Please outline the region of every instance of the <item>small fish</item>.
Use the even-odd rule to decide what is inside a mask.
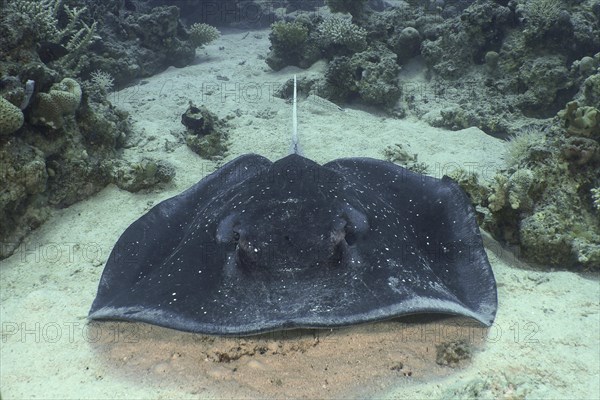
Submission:
[[[37,46],[37,52],[40,58],[43,63],[48,63],[56,60],[66,55],[68,51],[65,47],[60,44],[48,41],[41,41]]]

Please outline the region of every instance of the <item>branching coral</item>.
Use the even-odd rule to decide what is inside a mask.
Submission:
[[[367,45],[366,37],[367,33],[365,29],[352,23],[350,19],[339,16],[332,16],[324,20],[317,26],[316,37],[317,42],[320,48],[324,51],[331,54],[341,53],[334,50],[344,50],[348,53],[360,52],[366,49]]]
[[[9,0],[7,7],[7,11],[20,13],[27,16],[31,21],[32,28],[37,40],[50,40],[59,43],[64,39],[71,38],[67,47],[70,50],[74,49],[78,41],[77,37],[81,37],[82,33],[90,28],[81,21],[81,15],[86,11],[86,7],[78,8],[70,8],[65,5],[63,9],[67,16],[69,21],[66,26],[61,29],[59,27],[58,15],[61,10],[62,0]],[[81,22],[85,27],[76,29]]]
[[[219,38],[221,33],[214,27],[210,25],[203,23],[195,23],[190,26],[190,41],[193,46],[197,48],[201,48]]]
[[[55,39],[60,38],[61,33],[58,27],[57,15],[60,9],[61,0],[10,0],[5,8],[9,12],[13,12],[25,15],[31,20],[31,24],[36,40],[43,39]]]
[[[557,20],[560,14],[561,8],[561,0],[530,0],[525,5],[524,12],[530,23],[537,27],[547,27]]]
[[[91,73],[91,77],[90,81],[93,86],[104,92],[107,92],[114,87],[114,80],[110,73],[104,72],[105,71],[96,70]]]
[[[86,24],[81,18],[87,7],[77,7],[70,8],[66,5],[62,6],[62,0],[10,0],[7,6],[8,12],[19,13],[27,17],[30,21],[29,26],[33,33],[35,42],[44,41],[49,41],[57,43],[66,43],[65,47],[67,51],[64,57],[60,58],[60,63],[63,67],[71,69],[76,75],[81,69],[84,53],[96,34],[97,23]],[[58,15],[62,9],[69,20],[64,27],[60,29]]]

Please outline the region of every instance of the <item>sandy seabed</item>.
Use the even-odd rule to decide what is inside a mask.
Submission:
[[[185,333],[138,323],[88,322],[86,318],[107,256],[123,230],[155,204],[186,189],[230,159],[245,153],[257,153],[274,160],[289,153],[292,110],[288,102],[273,96],[273,90],[296,74],[300,77],[316,74],[324,67],[319,62],[308,70],[290,68],[274,73],[263,62],[269,46],[268,31],[230,31],[198,54],[197,64],[181,69],[172,69],[110,95],[112,103],[130,112],[135,132],[124,156],[132,161],[147,157],[167,160],[176,167],[176,179],[165,188],[134,193],[125,192],[112,185],[91,198],[54,213],[53,217],[25,241],[13,256],[0,262],[0,316],[1,320],[0,389],[3,399],[234,398],[463,398],[600,399],[600,288],[598,276],[529,267],[483,232],[486,249],[498,283],[499,308],[495,324],[488,330],[462,318],[410,318],[330,330],[289,331],[244,338],[224,338]],[[382,158],[385,147],[399,143],[430,166],[429,174],[440,178],[448,168],[467,167],[490,177],[502,166],[505,143],[473,128],[453,132],[431,127],[415,119],[394,120],[376,112],[352,108],[341,109],[317,98],[299,102],[299,133],[305,156],[321,163],[342,157],[360,156]],[[220,117],[235,116],[229,121],[230,149],[225,161],[217,162],[200,159],[183,144],[180,117],[191,101],[205,105]],[[436,345],[458,339],[468,342],[473,352],[472,360],[449,366],[436,364]]]

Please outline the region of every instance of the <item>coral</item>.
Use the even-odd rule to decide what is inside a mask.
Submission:
[[[531,47],[537,47],[542,42],[557,39],[552,47],[561,45],[566,38],[575,36],[575,22],[577,17],[572,16],[569,12],[570,7],[564,2],[560,0],[533,0],[525,2],[519,9],[523,19],[524,24],[523,37]]]
[[[583,83],[583,94],[585,102],[585,105],[591,106],[594,105],[600,105],[600,73],[597,73],[588,77]],[[600,59],[600,55],[598,58]]]
[[[564,104],[563,100],[559,95],[572,89],[572,80],[569,75],[569,72],[566,66],[566,59],[562,56],[554,55],[552,56],[543,56],[533,59],[525,61],[518,71],[519,81],[520,85],[526,88],[525,92],[518,97],[518,106],[522,111],[526,115],[534,117],[549,117],[553,115],[557,103]],[[551,109],[549,114],[547,109]]]
[[[110,73],[98,70],[96,70],[91,73],[90,83],[93,84],[91,85],[102,92],[106,93],[112,89],[114,85],[114,79]]]
[[[585,57],[584,57],[578,62],[577,66],[580,73],[581,74],[585,76],[588,76],[595,72],[598,65],[597,61],[594,58],[587,56]]]
[[[214,160],[222,158],[228,150],[227,141],[227,136],[221,132],[214,132],[216,133],[200,137],[193,135],[188,135],[186,138],[186,143],[190,149],[203,158]]]
[[[485,62],[489,72],[496,70],[499,60],[499,55],[497,52],[493,51],[488,51],[485,55]]]
[[[534,261],[554,265],[564,265],[569,263],[572,253],[572,240],[566,232],[572,231],[573,223],[564,219],[564,213],[560,212],[557,205],[551,205],[546,207],[541,207],[531,215],[526,217],[521,221],[520,234],[520,239],[522,248],[528,258]]]
[[[64,44],[64,53],[59,62],[63,67],[71,69],[73,74],[77,74],[81,69],[81,65],[86,59],[84,52],[90,44],[95,35],[97,23],[95,21],[89,25],[82,21],[82,15],[87,11],[87,7],[75,8],[70,8],[60,0],[11,0],[7,6],[7,12],[14,14],[19,14],[24,18],[22,22],[31,32],[34,45],[39,45],[39,42],[52,42],[57,46]],[[61,22],[60,15],[62,11],[66,19],[66,24],[60,29]]]
[[[182,123],[187,129],[186,143],[190,149],[202,157],[208,159],[217,159],[223,156],[228,149],[227,142],[227,134],[224,128],[225,122],[221,120],[204,106],[197,107],[191,101],[187,110],[182,116]]]
[[[268,35],[271,42],[271,50],[265,61],[274,70],[279,70],[288,65],[294,65],[306,68],[316,61],[320,56],[316,47],[309,39],[309,35],[311,22],[304,20],[298,20],[291,22],[285,22],[279,21],[274,23],[271,27],[271,33]]]
[[[595,269],[600,268],[600,220],[597,215],[598,192],[593,191],[598,187],[598,170],[600,163],[600,144],[593,138],[581,136],[565,136],[566,130],[559,125],[560,119],[556,118],[545,131],[544,140],[536,140],[527,132],[521,143],[516,144],[510,168],[497,174],[491,184],[484,186],[483,191],[487,191],[487,196],[482,199],[473,198],[479,209],[485,208],[490,211],[483,223],[484,228],[511,244],[519,244],[522,254],[527,260],[546,265]]]
[[[442,77],[449,79],[456,79],[465,73],[472,64],[482,62],[486,52],[498,47],[504,37],[511,15],[510,8],[499,5],[492,1],[482,1],[472,3],[463,13],[454,19],[450,19],[437,27],[432,26],[433,31],[430,35],[425,34],[421,52],[428,66]]]
[[[519,169],[510,176],[508,182],[508,202],[513,210],[517,210],[518,209],[526,211],[531,210],[533,206],[533,201],[530,196],[530,192],[534,184],[535,177],[533,172],[529,169]]]
[[[24,122],[24,117],[22,112],[20,108],[14,105],[7,100],[0,96],[0,136],[9,135],[20,129]]]
[[[473,125],[469,117],[468,112],[459,106],[451,106],[440,110],[440,115],[442,119],[442,124],[440,125],[448,128],[452,130],[459,130],[467,128]]]
[[[286,22],[278,21],[273,24],[271,28],[271,35],[270,37],[272,45],[278,50],[283,50],[284,47],[296,47],[294,48],[302,47],[308,38],[308,28],[298,21],[290,22]]]
[[[156,186],[158,184],[171,182],[175,175],[175,168],[169,163],[163,160],[153,160],[145,158],[136,163],[124,160],[118,160],[112,163],[110,167],[112,181],[120,188],[132,192],[137,192],[141,190]]]
[[[447,172],[447,176],[458,183],[461,188],[465,191],[474,204],[481,204],[489,197],[489,190],[486,186],[479,183],[479,179],[477,173],[470,172],[463,168],[456,168]]]
[[[175,6],[154,7],[148,14],[136,15],[132,20],[131,24],[128,28],[132,30],[136,36],[141,39],[141,46],[154,52],[159,54],[160,60],[164,64],[179,67],[189,64],[195,59],[195,49],[188,37],[179,33],[185,31],[181,24],[179,8]],[[125,47],[124,51],[129,53],[129,49]]]
[[[490,193],[487,200],[488,202],[487,206],[492,212],[496,212],[508,206],[513,210],[528,211],[532,209],[534,203],[531,197],[531,193],[534,183],[535,178],[533,172],[529,169],[518,169],[509,176],[498,174],[494,177],[494,181],[490,187]]]
[[[142,7],[132,11],[120,7],[117,14],[114,9],[118,3],[112,2],[87,2],[88,11],[86,15],[103,15],[96,29],[96,38],[100,35],[102,39],[94,39],[78,61],[79,77],[90,79],[92,71],[98,70],[110,72],[116,86],[124,86],[136,79],[150,76],[160,72],[171,65],[180,68],[193,62],[196,55],[195,47],[191,44],[190,37],[179,18],[180,14],[177,7]]]
[[[487,203],[488,208],[493,212],[496,212],[504,208],[507,202],[508,194],[508,177],[502,174],[498,174],[494,176],[494,181],[491,187],[491,194],[488,196]]]
[[[103,152],[109,152],[113,149],[123,147],[126,141],[127,135],[131,130],[127,112],[114,107],[111,103],[107,102],[100,92],[93,97],[88,95],[87,101],[82,101],[82,104],[77,111],[77,123],[82,136],[85,140],[86,145],[91,149]]]
[[[191,101],[187,110],[181,117],[182,124],[187,128],[188,132],[198,136],[204,136],[213,133],[219,124],[218,117],[210,111],[204,106],[197,107]]]
[[[83,68],[86,62],[88,57],[85,53],[88,47],[91,43],[96,34],[97,22],[94,21],[91,25],[89,25],[82,21],[81,23],[83,27],[73,34],[66,45],[67,52],[64,57],[60,58],[59,63],[65,68],[71,69],[75,74],[79,74]]]
[[[190,26],[189,39],[193,46],[197,48],[201,48],[220,37],[220,32],[214,27],[210,25],[203,23],[195,23]]]
[[[383,151],[384,158],[388,161],[399,164],[414,172],[425,174],[428,170],[428,165],[422,162],[418,162],[418,154],[409,154],[404,148],[403,144],[395,144],[394,146],[390,146],[386,147]]]
[[[562,6],[562,0],[530,0],[525,3],[524,10],[524,14],[527,19],[528,24],[531,24],[533,30],[551,26],[559,18]]]
[[[326,0],[326,3],[330,10],[335,13],[339,12],[344,13],[349,13],[354,17],[358,17],[363,13],[366,0]]]
[[[591,196],[592,196],[593,204],[596,209],[596,210],[600,211],[600,187],[596,188],[594,188],[590,190]]]
[[[79,84],[76,80],[69,78],[65,78],[59,83],[53,85],[48,93],[38,93],[34,102],[31,118],[33,124],[48,126],[53,129],[58,129],[62,127],[64,123],[64,117],[68,115],[73,115],[81,101],[82,92]]]
[[[60,9],[61,0],[10,0],[6,6],[6,11],[10,13],[18,13],[27,17],[33,30],[32,30],[36,40],[49,40],[60,39],[60,32],[58,28],[58,22],[57,15]]]
[[[420,33],[415,27],[406,27],[396,34],[392,35],[387,41],[388,46],[398,55],[398,62],[402,64],[406,62],[411,58],[419,54],[422,40]]]
[[[367,34],[365,29],[352,23],[350,19],[335,15],[323,20],[317,27],[315,37],[318,46],[326,57],[331,58],[336,55],[342,55],[351,54],[365,50],[367,46],[366,38]]]
[[[42,223],[48,216],[44,206],[33,206],[40,195],[46,188],[48,176],[43,153],[34,147],[25,143],[20,137],[11,137],[0,149],[0,180],[2,188],[0,192],[0,239],[3,244],[0,248],[0,259],[10,255],[23,237]]]
[[[355,54],[351,57],[336,57],[329,64],[325,75],[326,82],[322,89],[324,96],[333,101],[346,101],[357,96],[367,104],[380,105],[392,108],[399,98],[401,93],[398,85],[397,78],[399,67],[396,61],[398,57],[392,51],[382,46],[377,46]]]
[[[581,137],[571,137],[566,139],[565,143],[561,147],[562,153],[567,160],[575,165],[580,166],[600,160],[600,143],[597,141],[589,138]]]
[[[600,111],[596,108],[589,106],[579,106],[578,101],[572,101],[567,104],[564,110],[561,110],[558,114],[559,118],[564,119],[564,126],[567,130],[567,134],[573,136],[596,137],[600,137]]]
[[[543,144],[545,141],[545,136],[535,129],[529,129],[523,130],[512,136],[506,148],[505,159],[506,165],[509,167],[516,167],[519,163],[522,160],[527,156],[530,149],[535,145]]]

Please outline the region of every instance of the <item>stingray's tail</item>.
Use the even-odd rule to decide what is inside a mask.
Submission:
[[[294,154],[303,155],[299,144],[298,137],[297,126],[298,128],[297,117],[297,88],[296,75],[294,75],[293,98],[292,124],[292,139],[290,151],[290,154]]]

